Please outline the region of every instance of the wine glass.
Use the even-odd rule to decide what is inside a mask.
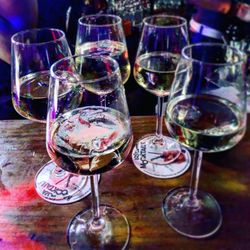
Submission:
[[[147,17],[143,19],[143,28],[140,40],[133,71],[135,79],[140,86],[158,98],[157,111],[157,116],[156,133],[147,135],[140,139],[136,144],[133,150],[132,157],[134,163],[137,168],[144,173],[151,176],[161,178],[170,178],[178,176],[188,169],[190,162],[190,155],[186,149],[181,149],[179,144],[171,138],[163,135],[162,130],[164,102],[164,97],[168,96],[175,74],[176,67],[180,57],[181,50],[188,42],[187,22],[184,18],[176,16],[171,16],[162,14]],[[181,156],[182,158],[181,163],[176,160]]]
[[[46,28],[40,29],[32,29],[19,32],[13,35],[11,39],[11,65],[12,87],[12,100],[15,110],[23,117],[36,122],[46,123],[49,77],[49,71],[50,67],[54,62],[71,54],[64,32],[58,29]],[[80,199],[89,194],[90,188],[87,178],[71,174],[57,167],[50,161],[39,170],[35,178],[35,188],[40,197],[49,202],[59,204],[70,203]],[[80,93],[78,94],[80,98]]]
[[[47,132],[46,141],[48,153],[53,161],[59,166],[68,171],[79,175],[90,176],[92,197],[92,209],[88,209],[80,212],[73,218],[68,227],[68,241],[71,249],[124,249],[128,242],[130,231],[127,219],[119,210],[107,205],[99,205],[99,199],[97,175],[108,171],[121,164],[127,156],[132,146],[133,139],[130,118],[124,88],[122,82],[118,63],[110,57],[100,55],[94,56],[75,55],[61,60],[54,64],[51,68],[51,77],[49,93],[49,101],[47,121]],[[73,93],[82,92],[83,94],[82,98],[74,102],[70,102],[68,97],[61,101],[61,95],[69,96]],[[105,96],[106,102],[102,102],[101,96]]]
[[[222,216],[220,207],[215,199],[209,194],[202,191],[198,190],[198,185],[203,152],[209,153],[227,150],[236,145],[242,138],[246,129],[246,88],[244,80],[244,71],[246,60],[244,53],[234,48],[223,44],[209,43],[188,45],[182,51],[182,58],[179,63],[176,73],[175,80],[172,87],[166,112],[166,124],[171,135],[175,138],[182,144],[194,150],[191,181],[190,182],[190,187],[182,187],[176,188],[168,192],[163,202],[163,213],[169,225],[175,230],[181,234],[193,238],[204,238],[214,234],[220,227],[222,223]]]
[[[128,55],[128,51],[125,37],[122,25],[122,20],[119,16],[106,14],[99,14],[95,15],[86,15],[82,17],[78,20],[78,26],[76,42],[76,46],[75,50],[76,54],[93,55],[103,55],[110,56],[118,62],[120,68],[122,79],[123,84],[125,84],[129,78],[131,69]]]

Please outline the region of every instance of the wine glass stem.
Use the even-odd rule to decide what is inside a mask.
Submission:
[[[91,177],[90,175],[91,190],[92,200],[92,204],[93,216],[94,220],[98,220],[100,217],[100,211],[99,207],[100,203],[99,198],[98,181],[98,175],[92,175]]]
[[[163,111],[164,97],[160,97],[158,96],[157,114],[156,132],[157,141],[158,140],[162,140],[162,131],[163,115]]]
[[[199,201],[198,203],[197,195],[199,180],[201,166],[203,153],[200,151],[195,150],[194,153],[192,167],[192,171],[190,184],[189,193],[189,204],[192,208],[193,207],[199,206]]]
[[[100,95],[100,104],[102,107],[106,107],[106,96],[104,95]]]

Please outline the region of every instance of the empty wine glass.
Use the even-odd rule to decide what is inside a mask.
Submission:
[[[46,123],[49,77],[50,77],[49,70],[51,65],[58,60],[70,55],[71,54],[64,32],[58,29],[46,28],[40,29],[32,29],[19,32],[13,35],[11,39],[11,65],[12,87],[12,99],[15,110],[23,117],[36,122]],[[57,167],[50,161],[39,170],[35,178],[35,188],[40,197],[52,203],[56,203],[60,204],[69,203],[80,199],[89,194],[90,188],[86,178],[69,173]]]
[[[163,202],[163,212],[166,219],[170,226],[179,233],[192,238],[205,238],[215,233],[220,227],[222,223],[222,216],[220,207],[215,199],[209,194],[202,191],[198,190],[198,186],[203,152],[210,153],[222,151],[229,149],[236,145],[242,138],[246,129],[246,86],[244,80],[244,71],[246,60],[244,53],[232,47],[223,44],[203,43],[186,46],[182,51],[182,57],[178,65],[174,82],[172,86],[166,113],[166,124],[171,135],[181,143],[186,146],[194,150],[192,173],[190,187],[182,187],[176,188],[168,192]]]
[[[187,170],[190,164],[190,157],[189,153],[185,148],[181,149],[179,144],[171,138],[162,134],[162,129],[164,102],[164,97],[168,96],[175,74],[176,69],[180,56],[182,48],[188,44],[188,38],[187,23],[185,19],[181,17],[165,15],[156,15],[144,18],[143,23],[143,28],[133,70],[135,79],[140,86],[158,98],[156,133],[145,136],[138,141],[135,146],[132,157],[135,165],[139,170],[148,175],[160,178],[171,178],[180,175]],[[181,156],[182,160],[177,161]]]
[[[114,15],[102,14],[96,15],[86,15],[82,17],[78,20],[78,28],[76,42],[76,54],[93,55],[105,55],[110,56],[117,61],[120,67],[121,74],[122,78],[122,82],[125,84],[129,78],[131,69],[128,55],[128,51],[125,37],[122,25],[122,19],[118,16]]]
[[[122,82],[118,63],[110,57],[104,56],[89,56],[78,55],[66,58],[54,64],[51,68],[51,77],[49,95],[49,102],[47,124],[47,133],[46,140],[48,153],[53,161],[59,166],[68,171],[79,175],[90,176],[92,196],[92,209],[88,209],[80,212],[73,218],[68,227],[68,241],[71,249],[124,249],[128,243],[130,232],[128,222],[125,216],[117,209],[107,205],[99,205],[99,199],[97,175],[108,171],[121,164],[128,155],[132,145],[133,139],[131,127],[131,123],[124,89]],[[78,99],[76,93],[82,93],[82,97]],[[100,95],[105,97],[106,102],[102,102]]]

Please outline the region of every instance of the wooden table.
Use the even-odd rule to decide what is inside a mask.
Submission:
[[[160,249],[190,249],[195,250],[199,249],[244,250],[250,249],[250,125],[243,140],[234,148],[223,153],[211,154],[204,157],[200,183],[200,188],[212,194],[217,200],[221,206],[223,214],[223,226],[213,237],[201,240],[195,240],[179,235],[168,226],[163,217],[161,209],[161,203],[167,191],[174,187],[189,184],[190,171],[177,178],[163,180],[146,176],[135,168],[130,157],[124,162],[123,166],[104,174],[100,183],[101,202],[111,204],[125,213],[131,225],[131,239],[128,249],[139,249],[143,250]],[[56,250],[69,249],[66,238],[66,229],[70,220],[77,212],[90,206],[91,202],[90,196],[78,202],[68,205],[55,205],[42,200],[35,192],[33,184],[34,177],[39,168],[49,160],[45,147],[45,126],[25,120],[14,120],[12,121],[0,121],[0,250],[41,250],[45,249]],[[135,141],[147,133],[153,132],[155,128],[155,117],[133,117],[132,121]]]

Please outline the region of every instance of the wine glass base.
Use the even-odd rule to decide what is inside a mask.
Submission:
[[[75,250],[79,250],[83,249],[87,250],[98,249],[109,249],[116,250],[125,249],[128,244],[130,236],[130,227],[128,222],[125,216],[118,210],[110,206],[104,205],[100,205],[100,214],[105,226],[100,231],[90,232],[89,226],[92,216],[92,209],[85,210],[78,213],[71,221],[68,227],[67,233],[68,239],[68,243],[71,249]]]
[[[183,173],[187,171],[191,163],[191,158],[190,154],[188,150],[184,148],[180,148],[180,145],[169,137],[164,137],[165,145],[159,148],[152,148],[150,144],[155,135],[150,135],[144,137],[138,141],[133,149],[132,154],[132,158],[133,162],[137,169],[147,175],[152,177],[165,179],[172,178],[182,175]],[[168,150],[171,154],[171,151],[180,151],[176,156],[178,157],[173,157],[172,160],[165,160],[162,156],[164,152],[168,152]]]
[[[56,174],[55,171],[56,165],[51,161],[47,162],[37,173],[35,179],[35,188],[38,195],[44,200],[54,204],[69,204],[77,201],[82,199],[87,196],[91,193],[89,178],[85,176],[77,175],[72,174],[59,168],[59,170]]]
[[[163,205],[162,209],[165,218],[168,223],[174,230],[183,235],[192,238],[205,238],[210,236],[216,233],[220,227],[222,223],[222,215],[220,207],[215,199],[209,194],[205,193],[201,191],[198,191],[197,196],[199,202],[195,208],[191,207],[188,202],[189,192],[189,187],[179,187],[169,191],[163,201]]]

